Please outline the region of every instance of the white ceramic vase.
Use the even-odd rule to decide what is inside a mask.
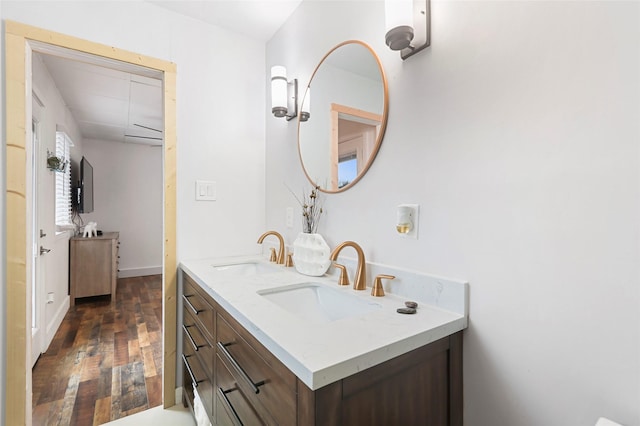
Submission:
[[[293,255],[294,265],[297,271],[303,274],[311,276],[321,276],[326,272],[331,264],[329,259],[330,253],[330,248],[322,236],[316,233],[299,233],[293,244]]]

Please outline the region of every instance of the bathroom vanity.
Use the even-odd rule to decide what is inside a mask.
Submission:
[[[258,257],[187,262],[181,263],[183,322],[182,327],[184,403],[193,407],[195,402],[194,383],[199,402],[214,425],[264,424],[299,425],[386,425],[395,424],[462,425],[462,331],[467,325],[466,315],[421,303],[416,315],[400,315],[395,312],[405,299],[391,294],[381,298],[370,297],[370,289],[356,292],[350,287],[338,287],[334,277],[308,277],[295,273],[293,269],[268,263]],[[322,299],[328,299],[338,311],[328,313],[333,317],[313,316],[316,308],[299,294],[320,294]],[[353,311],[338,307],[342,302],[355,306]],[[466,283],[456,291],[466,299]],[[302,310],[296,311],[296,305],[303,305]],[[286,305],[293,300],[295,306]]]

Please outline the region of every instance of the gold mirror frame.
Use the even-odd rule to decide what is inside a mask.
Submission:
[[[366,173],[372,164],[379,151],[385,132],[387,123],[389,106],[388,85],[386,75],[379,57],[369,45],[359,40],[347,40],[335,46],[325,54],[316,67],[306,88],[302,106],[314,79],[320,69],[330,55],[342,47],[349,45],[359,45],[366,49],[377,65],[383,89],[382,96],[382,114],[362,110],[352,107],[331,102],[327,107],[330,109],[330,120],[328,132],[331,170],[331,181],[327,187],[322,185],[311,177],[308,168],[303,160],[301,127],[306,123],[301,121],[302,114],[298,114],[298,153],[300,162],[306,177],[314,186],[318,186],[321,191],[327,193],[337,193],[345,191],[355,185]],[[338,121],[340,115],[346,115],[357,117],[356,121],[365,122],[374,122],[379,121],[376,132],[375,140],[365,162],[360,165],[356,177],[346,185],[339,187],[337,180],[337,170],[339,161],[337,148],[338,142]],[[310,121],[314,118],[314,108],[312,104]]]

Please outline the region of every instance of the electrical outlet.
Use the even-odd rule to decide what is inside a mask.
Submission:
[[[401,237],[407,238],[418,239],[419,211],[419,205],[415,204],[403,204],[398,206],[397,211],[398,216],[396,222],[396,230]]]
[[[285,223],[287,228],[293,228],[293,208],[291,207],[287,207],[286,210],[286,216]]]

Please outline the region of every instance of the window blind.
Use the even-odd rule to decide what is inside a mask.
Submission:
[[[70,148],[74,145],[66,132],[56,131],[56,147],[55,151],[58,158],[62,158],[66,163],[65,171],[55,173],[55,221],[57,227],[68,227],[72,225],[72,206],[71,183],[71,179]]]

